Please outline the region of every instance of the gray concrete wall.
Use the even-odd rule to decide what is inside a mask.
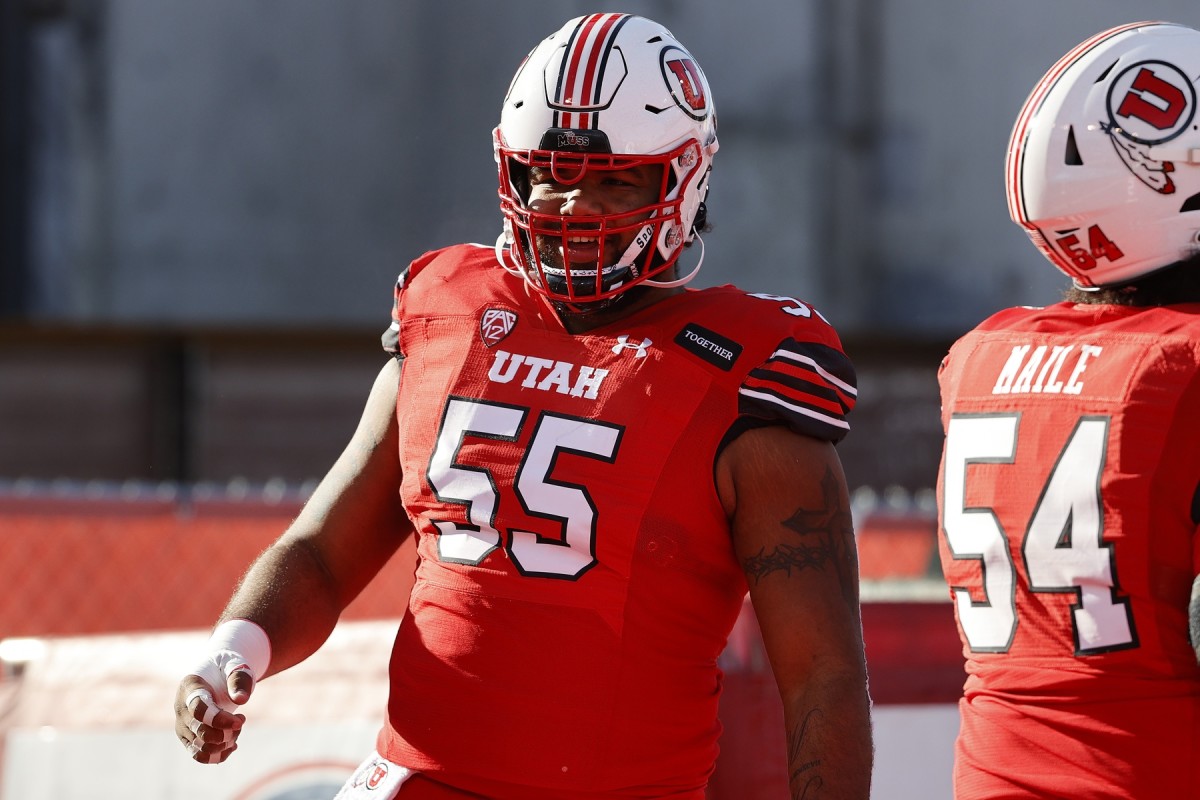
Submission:
[[[617,4],[520,0],[504,3],[293,0],[74,0],[64,18],[42,25],[36,40],[41,75],[33,248],[37,281],[35,316],[78,321],[186,325],[372,325],[386,322],[392,280],[403,264],[425,250],[461,240],[492,242],[499,230],[490,136],[510,74],[530,46],[574,14],[615,8],[645,13],[670,27],[703,63],[715,93],[722,147],[715,163],[706,263],[697,286],[728,282],[810,300],[847,333],[893,332],[916,336],[954,336],[1000,305],[1049,302],[1064,285],[1007,218],[1001,173],[1010,123],[1035,80],[1066,50],[1095,31],[1132,18],[1165,18],[1200,26],[1200,7],[1192,0],[1040,0],[782,0],[732,3],[725,0],[663,0]]]

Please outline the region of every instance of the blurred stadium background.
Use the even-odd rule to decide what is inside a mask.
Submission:
[[[458,241],[492,242],[499,230],[490,135],[508,79],[530,45],[571,16],[595,10],[633,10],[666,23],[705,65],[720,113],[720,144],[701,285],[724,283],[811,301],[836,325],[860,371],[860,404],[841,452],[854,493],[879,752],[875,798],[946,799],[961,665],[950,605],[938,571],[933,489],[940,449],[936,368],[949,342],[999,306],[1053,302],[1063,286],[1007,218],[1001,173],[1010,124],[1030,87],[1059,56],[1087,35],[1138,16],[1200,24],[1194,0],[1095,1],[825,0],[445,3],[356,0],[213,0],[191,4],[133,0],[4,0],[0,7],[0,792],[2,800],[141,799],[319,800],[369,748],[382,709],[387,645],[411,580],[403,553],[369,589],[319,657],[263,686],[240,754],[223,768],[199,768],[176,751],[169,713],[175,682],[248,561],[281,531],[348,438],[383,354],[379,347],[396,273],[420,252]],[[726,735],[711,798],[780,796],[773,688],[747,613],[727,651]]]

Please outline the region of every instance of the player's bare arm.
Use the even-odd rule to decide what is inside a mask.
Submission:
[[[746,432],[728,447],[718,463],[718,486],[733,528],[735,551],[745,571],[756,613],[784,704],[790,791],[795,799],[868,798],[873,754],[858,592],[858,570],[848,496],[839,460],[832,444],[796,434],[778,426]]]
[[[390,359],[376,378],[361,419],[352,439],[284,535],[253,564],[220,619],[243,618],[256,622],[266,631],[273,645],[269,675],[280,671],[308,657],[324,642],[340,615],[412,532],[397,491],[401,480],[395,407],[400,364]]]
[[[398,458],[395,404],[400,371],[398,363],[391,359],[376,378],[357,428],[349,443],[287,531],[253,563],[221,616],[221,622],[240,618],[257,624],[270,640],[269,666],[257,680],[293,666],[315,652],[331,633],[342,611],[378,572],[412,531],[398,496],[401,474]],[[204,684],[199,677],[190,674],[181,682],[175,702],[177,735],[186,745],[197,740],[193,758],[219,764],[233,752],[244,716],[217,709],[203,699],[187,699]],[[234,702],[245,703],[254,681],[244,672],[232,673],[228,690]]]

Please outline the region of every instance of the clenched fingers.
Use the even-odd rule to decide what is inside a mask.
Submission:
[[[221,763],[238,748],[236,743],[245,720],[244,715],[231,713],[219,707],[209,687],[194,676],[189,676],[181,684],[177,693],[175,709],[176,715],[176,734],[180,741],[193,759],[201,763]]]

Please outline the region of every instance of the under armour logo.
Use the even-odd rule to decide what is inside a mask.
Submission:
[[[621,335],[617,337],[617,343],[611,349],[614,354],[618,354],[624,349],[635,349],[634,357],[639,358],[644,358],[647,354],[647,349],[653,344],[652,340],[648,338],[638,342],[631,342],[628,335]]]

